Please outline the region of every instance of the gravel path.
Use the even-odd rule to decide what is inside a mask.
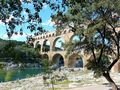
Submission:
[[[2,83],[0,83],[0,90],[46,90],[43,84],[43,81],[41,76],[35,76],[37,77],[28,78],[20,80],[13,81]]]
[[[110,87],[108,87],[104,85],[98,85],[94,86],[90,86],[84,87],[80,87],[69,89],[70,90],[110,90]]]

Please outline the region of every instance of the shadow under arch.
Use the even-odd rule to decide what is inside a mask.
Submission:
[[[60,67],[64,66],[64,59],[62,55],[58,53],[56,54],[52,57],[51,65],[53,69],[56,69]]]
[[[50,51],[50,41],[48,41],[47,39],[43,41],[43,46],[42,50],[43,52],[47,52]]]
[[[39,41],[37,41],[34,45],[34,49],[36,46],[37,45],[39,44]]]
[[[83,68],[83,62],[82,58],[76,53],[71,54],[73,55],[69,55],[69,58],[68,67],[76,67]]]
[[[53,51],[63,51],[64,50],[63,45],[65,42],[65,41],[62,37],[58,37],[54,40],[52,48]]]
[[[47,54],[43,54],[42,57],[43,61],[44,59],[49,60],[49,56]]]
[[[36,49],[34,50],[40,51],[41,49],[41,43],[40,45],[39,41],[37,41],[34,48]]]

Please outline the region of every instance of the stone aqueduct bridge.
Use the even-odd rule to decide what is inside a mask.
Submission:
[[[76,60],[77,60],[77,55],[74,53],[72,53],[69,57],[65,57],[66,55],[66,51],[67,53],[66,49],[61,50],[57,50],[56,52],[55,48],[55,44],[57,40],[61,38],[63,39],[65,43],[70,41],[74,36],[74,33],[70,30],[68,29],[66,29],[62,31],[60,35],[57,35],[56,32],[49,32],[36,36],[32,37],[36,40],[34,42],[34,46],[35,48],[37,44],[39,44],[41,49],[40,48],[40,53],[43,57],[44,58],[48,58],[51,63],[60,63],[62,62],[58,60],[61,60],[62,57],[64,65],[64,66],[69,67],[69,66],[73,66],[74,65]],[[44,51],[44,43],[47,41],[51,42],[50,43],[50,47],[48,48],[51,48],[47,51]],[[83,60],[82,63],[83,67],[86,63],[86,59],[84,59],[86,57],[82,57],[82,61]]]
[[[61,60],[62,57],[64,65],[64,66],[69,67],[70,65],[70,67],[74,65],[77,59],[77,57],[76,53],[73,52],[69,57],[65,57],[66,55],[66,51],[67,53],[66,49],[62,50],[55,51],[54,48],[55,50],[55,45],[56,41],[60,38],[64,38],[62,39],[66,42],[64,43],[71,41],[74,35],[74,34],[71,30],[67,29],[66,29],[62,31],[60,35],[57,35],[56,32],[50,32],[44,33],[40,35],[32,37],[36,40],[34,42],[34,46],[35,48],[38,43],[40,46],[39,48],[41,48],[40,50],[40,54],[44,57],[42,58],[46,58],[52,63],[58,63],[58,64],[62,62],[58,60]],[[83,67],[84,67],[91,56],[92,55],[85,54],[85,53],[81,51],[80,57],[81,55],[82,61]],[[113,71],[117,72],[119,71],[120,73],[120,61],[117,63],[116,63],[112,70]],[[45,51],[44,51],[43,47],[44,49],[44,44],[47,40],[48,42],[49,40],[50,44],[49,50]]]

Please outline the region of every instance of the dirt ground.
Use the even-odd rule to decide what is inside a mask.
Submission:
[[[90,86],[82,87],[72,88],[68,90],[111,90],[111,87],[104,85],[97,85],[95,86]]]

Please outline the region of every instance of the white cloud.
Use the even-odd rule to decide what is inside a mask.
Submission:
[[[14,33],[10,39],[12,40],[25,41],[27,36],[27,34],[23,33],[23,35],[17,34],[17,35],[15,34]],[[5,35],[1,36],[2,39],[8,40],[9,39],[7,34],[3,34]]]
[[[51,26],[55,25],[55,22],[52,22],[51,18],[47,21],[42,23],[43,26]]]
[[[33,0],[28,0],[26,1],[31,2]],[[20,0],[20,2],[23,2],[23,0]]]

